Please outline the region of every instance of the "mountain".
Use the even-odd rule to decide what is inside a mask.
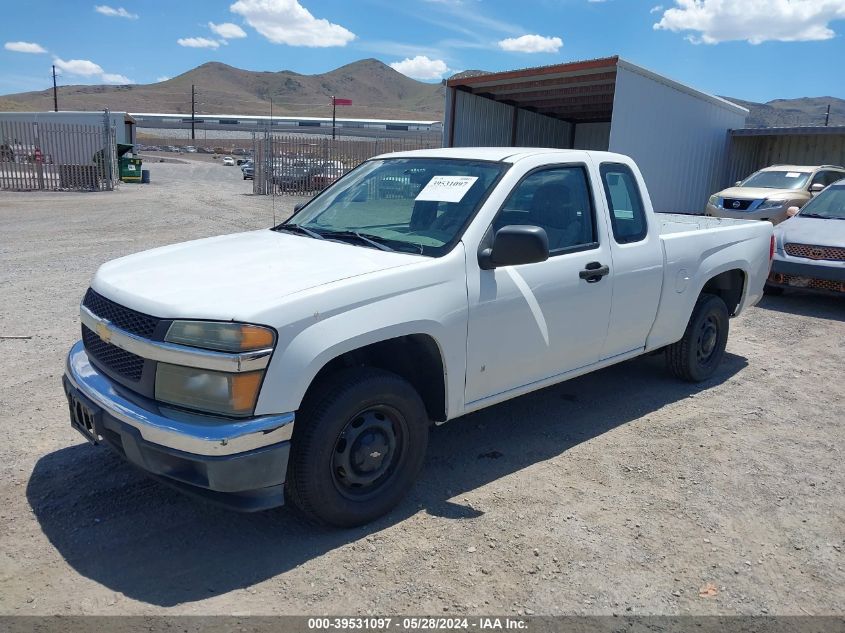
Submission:
[[[276,72],[243,70],[217,62],[209,62],[166,81],[151,84],[109,85],[72,85],[59,87],[59,107],[68,110],[96,110],[107,107],[115,111],[190,113],[191,84],[196,86],[197,113],[269,114],[271,97],[275,115],[331,116],[330,99],[332,95],[353,100],[353,105],[337,108],[340,116],[367,118],[443,120],[444,90],[443,85],[419,82],[405,76],[376,59],[363,59],[322,74],[305,75],[286,70]],[[827,103],[831,104],[830,125],[845,125],[845,100],[832,97],[781,99],[760,103],[729,97],[724,97],[749,109],[746,127],[769,127],[807,125],[823,125]],[[53,105],[52,89],[0,96],[0,111],[32,111],[51,110]],[[469,70],[455,76],[469,76],[485,74],[484,70]]]
[[[723,97],[733,102],[749,109],[750,113],[746,120],[746,127],[754,128],[769,127],[811,126],[823,126],[825,122],[825,114],[828,103],[831,107],[829,125],[845,126],[845,100],[833,97],[808,97],[792,99],[779,99],[763,103],[756,103],[730,97]]]
[[[444,90],[442,85],[425,83],[411,79],[376,59],[364,59],[322,74],[305,75],[286,70],[276,72],[243,70],[217,62],[209,62],[173,78],[154,84],[60,86],[58,90],[59,108],[65,110],[98,110],[107,107],[114,111],[191,113],[191,84],[196,86],[197,113],[269,114],[272,97],[274,115],[289,115],[331,116],[331,95],[352,100],[353,106],[338,107],[338,114],[344,117],[438,120],[443,118]],[[29,111],[53,110],[52,89],[21,93],[0,96],[0,110]]]

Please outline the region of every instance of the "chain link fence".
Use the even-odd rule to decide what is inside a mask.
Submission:
[[[385,153],[441,147],[439,139],[420,137],[379,139],[319,138],[312,136],[288,136],[264,133],[253,134],[253,193],[258,194],[286,194],[300,196],[310,196],[316,194],[348,171],[370,158]]]

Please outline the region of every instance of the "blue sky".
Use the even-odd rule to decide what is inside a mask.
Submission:
[[[52,62],[62,69],[60,83],[150,83],[182,73],[206,61],[219,61],[248,70],[291,70],[309,74],[327,71],[356,59],[375,57],[414,77],[432,82],[464,69],[504,70],[619,54],[631,61],[708,92],[756,101],[805,96],[845,96],[845,43],[845,0],[225,0],[142,0],[104,5],[74,0],[5,2],[0,30],[0,94],[49,88]]]

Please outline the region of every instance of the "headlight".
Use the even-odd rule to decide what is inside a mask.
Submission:
[[[165,341],[200,348],[229,352],[240,352],[273,348],[275,341],[275,335],[272,329],[260,326],[227,322],[191,321],[173,321],[165,337]]]
[[[772,209],[782,207],[785,203],[785,201],[779,200],[764,200],[761,204],[756,210],[761,210]]]
[[[155,400],[208,412],[237,416],[247,416],[253,412],[264,372],[226,373],[199,369],[162,363],[158,363],[155,384]]]
[[[714,195],[709,198],[708,204],[714,207],[721,208],[722,204],[721,202],[721,198],[718,196]]]

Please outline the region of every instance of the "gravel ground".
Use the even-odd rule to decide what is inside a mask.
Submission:
[[[194,501],[148,479],[102,447],[90,447],[69,425],[60,381],[66,349],[79,337],[78,303],[96,266],[117,256],[182,240],[271,225],[274,213],[269,198],[252,196],[238,169],[187,159],[184,164],[153,163],[150,186],[123,185],[115,194],[0,194],[0,335],[30,335],[32,339],[0,341],[0,614],[318,614],[322,613],[723,614],[845,614],[845,511],[842,428],[845,417],[845,301],[796,293],[768,299],[733,322],[726,360],[714,379],[694,387],[669,378],[659,356],[634,360],[480,412],[434,429],[424,472],[409,498],[391,515],[365,528],[348,531],[317,530],[287,508],[254,515],[235,514]],[[289,213],[295,201],[276,199],[277,220]]]

